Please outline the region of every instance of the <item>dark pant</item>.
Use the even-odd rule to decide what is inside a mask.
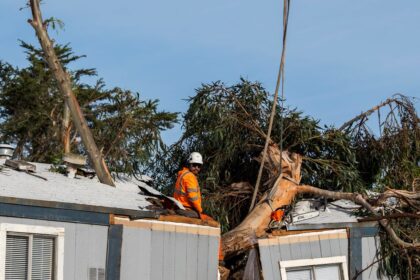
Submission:
[[[186,210],[178,209],[174,211],[179,215],[188,217],[193,218],[200,218],[199,214],[195,211],[193,210]]]

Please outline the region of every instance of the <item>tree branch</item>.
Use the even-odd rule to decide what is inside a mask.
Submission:
[[[339,130],[343,130],[348,127],[352,125],[355,122],[361,119],[365,118],[382,107],[383,107],[393,102],[395,102],[398,100],[394,98],[389,98],[389,99],[370,109],[365,112],[362,113],[343,124],[339,129]]]
[[[344,199],[353,201],[353,202],[362,206],[372,214],[376,217],[381,217],[370,204],[365,200],[361,194],[353,193],[349,193],[335,192],[321,189],[306,185],[297,186],[298,193],[308,193],[313,194],[317,196],[322,196],[333,199]],[[389,236],[399,247],[406,248],[416,248],[420,247],[420,243],[412,243],[406,242],[399,238],[395,232],[391,227],[389,221],[382,219],[378,221],[385,230]]]

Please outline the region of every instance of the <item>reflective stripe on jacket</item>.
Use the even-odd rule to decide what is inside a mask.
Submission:
[[[181,202],[182,205],[187,208],[193,209],[199,213],[202,213],[201,200],[201,195],[199,186],[198,181],[195,175],[191,172],[190,172],[188,168],[184,167],[181,171],[178,172],[178,177],[175,185],[174,194],[174,198]]]

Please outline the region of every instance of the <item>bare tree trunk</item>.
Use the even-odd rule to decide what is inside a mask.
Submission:
[[[270,221],[270,215],[272,211],[282,206],[291,204],[297,193],[297,187],[300,180],[300,171],[302,160],[302,156],[295,154],[291,154],[284,152],[280,155],[277,145],[272,144],[265,160],[264,165],[275,174],[279,177],[280,171],[280,161],[281,163],[282,176],[291,179],[278,179],[274,184],[271,194],[265,194],[254,208],[242,222],[234,229],[223,235],[222,240],[223,251],[226,257],[232,254],[236,254],[249,249],[257,242],[256,238],[261,237],[264,233]]]
[[[115,186],[101,153],[98,149],[79,105],[72,91],[70,78],[63,68],[54,51],[52,43],[48,35],[45,24],[44,24],[39,6],[39,0],[30,0],[30,5],[33,19],[28,21],[34,29],[44,52],[49,66],[52,71],[57,83],[71,114],[73,122],[77,130],[81,137],[93,166],[100,181],[105,184],[112,186]]]
[[[222,236],[222,244],[224,255],[228,258],[231,254],[235,255],[249,249],[257,243],[257,238],[265,234],[265,231],[270,221],[270,215],[272,211],[282,206],[291,204],[297,193],[297,184],[285,179],[284,178],[276,188],[275,194],[271,203],[272,209],[266,199],[266,194],[255,207],[243,221],[243,222],[234,229],[228,232]]]
[[[64,154],[70,153],[71,149],[71,145],[70,142],[71,142],[70,138],[71,128],[70,119],[71,117],[69,108],[65,102],[64,106],[62,126],[62,139]]]

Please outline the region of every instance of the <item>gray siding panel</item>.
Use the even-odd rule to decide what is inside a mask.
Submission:
[[[340,230],[339,234],[336,232],[330,234],[328,233],[315,233],[291,235],[292,236],[275,237],[268,239],[263,239],[259,240],[260,257],[264,279],[267,280],[281,280],[280,261],[321,258],[339,256],[347,256],[348,252],[348,240],[345,231]]]
[[[184,280],[187,270],[187,246],[188,234],[184,233],[177,233],[175,239],[175,249],[177,253],[175,260],[174,270],[175,269],[174,275],[175,280]]]
[[[269,246],[270,255],[270,259],[272,272],[272,278],[270,279],[276,280],[280,280],[280,275],[278,272],[278,263],[281,257],[281,255],[279,249],[280,246],[279,245],[275,245],[273,246]]]
[[[339,242],[341,253],[340,255],[342,256],[346,256],[347,262],[348,265],[349,263],[349,259],[348,252],[349,252],[348,248],[349,244],[349,240],[347,239],[340,239]]]
[[[217,257],[219,236],[210,236],[198,234],[198,229],[194,226],[184,227],[178,230],[177,227],[172,224],[159,223],[154,225],[151,229],[140,227],[133,227],[125,226],[123,232],[123,240],[121,274],[121,280],[159,280],[212,279],[217,279],[217,268],[218,264]]]
[[[164,251],[164,240],[165,232],[156,230],[152,230],[152,238],[151,242],[152,246],[151,263],[151,278],[149,279],[158,280],[163,280],[163,271],[164,269],[162,265],[163,261]]]
[[[86,252],[86,248],[88,248],[90,243],[89,236],[89,232],[80,227],[76,227],[75,234],[76,239],[77,241],[75,249],[75,257],[77,261],[76,260],[75,271],[75,279],[86,279],[88,276],[88,268],[87,264],[89,263],[89,252]]]
[[[123,238],[121,254],[121,260],[125,260],[121,264],[121,280],[126,280],[130,279],[128,275],[138,275],[139,269],[142,265],[141,253],[143,249],[136,234],[142,232],[128,227],[123,228]],[[149,279],[146,276],[145,279]]]
[[[101,268],[105,268],[104,264],[106,264],[106,256],[107,248],[103,246],[107,244],[108,238],[108,233],[105,234],[105,230],[108,231],[108,227],[101,227],[90,225],[89,238],[92,242],[91,247],[89,260],[91,265],[95,267]],[[78,224],[75,226],[83,226],[85,225]]]
[[[134,278],[141,279],[142,277],[146,277],[143,279],[150,279],[151,271],[150,272],[151,266],[151,257],[152,251],[151,253],[152,247],[151,249],[152,241],[152,231],[149,229],[134,229],[134,234],[137,239],[134,247],[139,249],[137,253],[138,259],[134,259],[133,262],[135,261],[135,265],[137,268],[137,274],[127,274],[127,280],[129,280]],[[130,247],[134,244],[126,242],[127,247]],[[128,227],[124,227],[124,231],[128,229]],[[123,241],[124,243],[124,238]]]
[[[186,276],[187,274],[187,280],[195,280],[197,276],[198,271],[197,269],[199,256],[198,255],[198,234],[188,234],[187,239],[187,271]]]
[[[330,241],[331,252],[331,256],[337,256],[341,255],[340,240],[336,239],[332,239],[328,240]]]
[[[300,248],[301,254],[301,258],[304,259],[308,259],[312,258],[311,247],[310,243],[313,243],[311,242],[301,242],[303,243],[298,243]]]
[[[280,256],[281,260],[283,261],[292,259],[292,256],[290,246],[289,244],[283,244],[279,246]]]
[[[90,225],[76,224],[75,229],[75,236],[76,240],[75,253],[74,257],[75,259],[75,276],[74,280],[81,279],[88,279],[89,268],[105,268],[106,260],[107,243],[108,227],[101,227]],[[67,237],[65,233],[65,240]]]
[[[340,246],[340,256],[347,256],[347,255],[349,251],[349,240],[347,239],[338,239],[339,242],[338,243]],[[348,259],[347,260],[348,262]]]
[[[299,259],[303,258],[300,256],[302,256],[300,246],[298,243],[292,243],[291,245],[290,243],[290,247],[292,258],[293,259]]]
[[[309,242],[309,245],[311,253],[312,258],[320,258],[322,257],[321,250],[320,242],[318,241],[312,241],[314,242]]]
[[[217,279],[218,275],[218,258],[219,248],[220,238],[217,236],[209,236],[208,261],[208,280],[213,280]]]
[[[350,237],[349,243],[350,241],[349,260],[349,275],[352,280],[357,273],[357,272],[361,270],[362,266],[362,249],[361,238],[359,237]],[[357,280],[361,279],[360,275],[357,279]]]
[[[263,274],[264,280],[270,280],[274,278],[273,273],[271,259],[270,250],[269,246],[259,246],[260,258],[261,263],[262,267]]]
[[[0,216],[0,223],[8,223],[57,227],[62,227],[65,229],[64,246],[64,280],[88,280],[88,267],[105,268],[106,260],[108,226],[101,226],[60,222],[6,217]]]
[[[197,279],[207,280],[208,278],[208,262],[209,254],[208,256],[209,242],[209,236],[202,235],[198,235],[198,256]]]
[[[362,239],[362,269],[366,268],[374,262],[377,261],[376,252],[377,254],[377,244],[380,244],[376,242],[375,237],[365,237],[363,238]],[[378,263],[376,263],[370,267],[363,272],[362,277],[363,280],[375,280],[379,279],[377,277]]]
[[[108,231],[108,227],[103,226],[99,226],[79,224],[75,224],[76,249],[74,255],[76,267],[80,267],[83,272],[84,269],[84,274],[81,274],[81,278],[78,278],[76,271],[74,280],[83,279],[88,279],[88,271],[91,267],[104,269],[106,264],[107,242]],[[86,262],[82,264],[82,258],[80,258],[82,254],[89,256]],[[83,236],[83,238],[87,238],[87,243],[86,241],[82,241],[80,236]],[[65,234],[65,240],[67,237],[66,232]],[[65,260],[65,267],[67,264]]]
[[[76,236],[76,224],[69,224],[65,229],[65,239],[64,237],[65,248],[64,273],[63,271],[65,280],[70,279],[76,279],[75,276],[75,272],[76,262],[78,261],[76,257],[76,238],[67,238],[67,236]]]
[[[161,268],[163,271],[163,279],[167,279],[170,280],[174,279],[174,263],[176,254],[175,247],[175,233],[173,232],[164,232],[164,253],[162,261],[163,261],[163,265]]]
[[[332,252],[330,240],[327,239],[327,240],[324,239],[319,241],[321,250],[321,253],[322,257],[328,257],[332,256]]]

